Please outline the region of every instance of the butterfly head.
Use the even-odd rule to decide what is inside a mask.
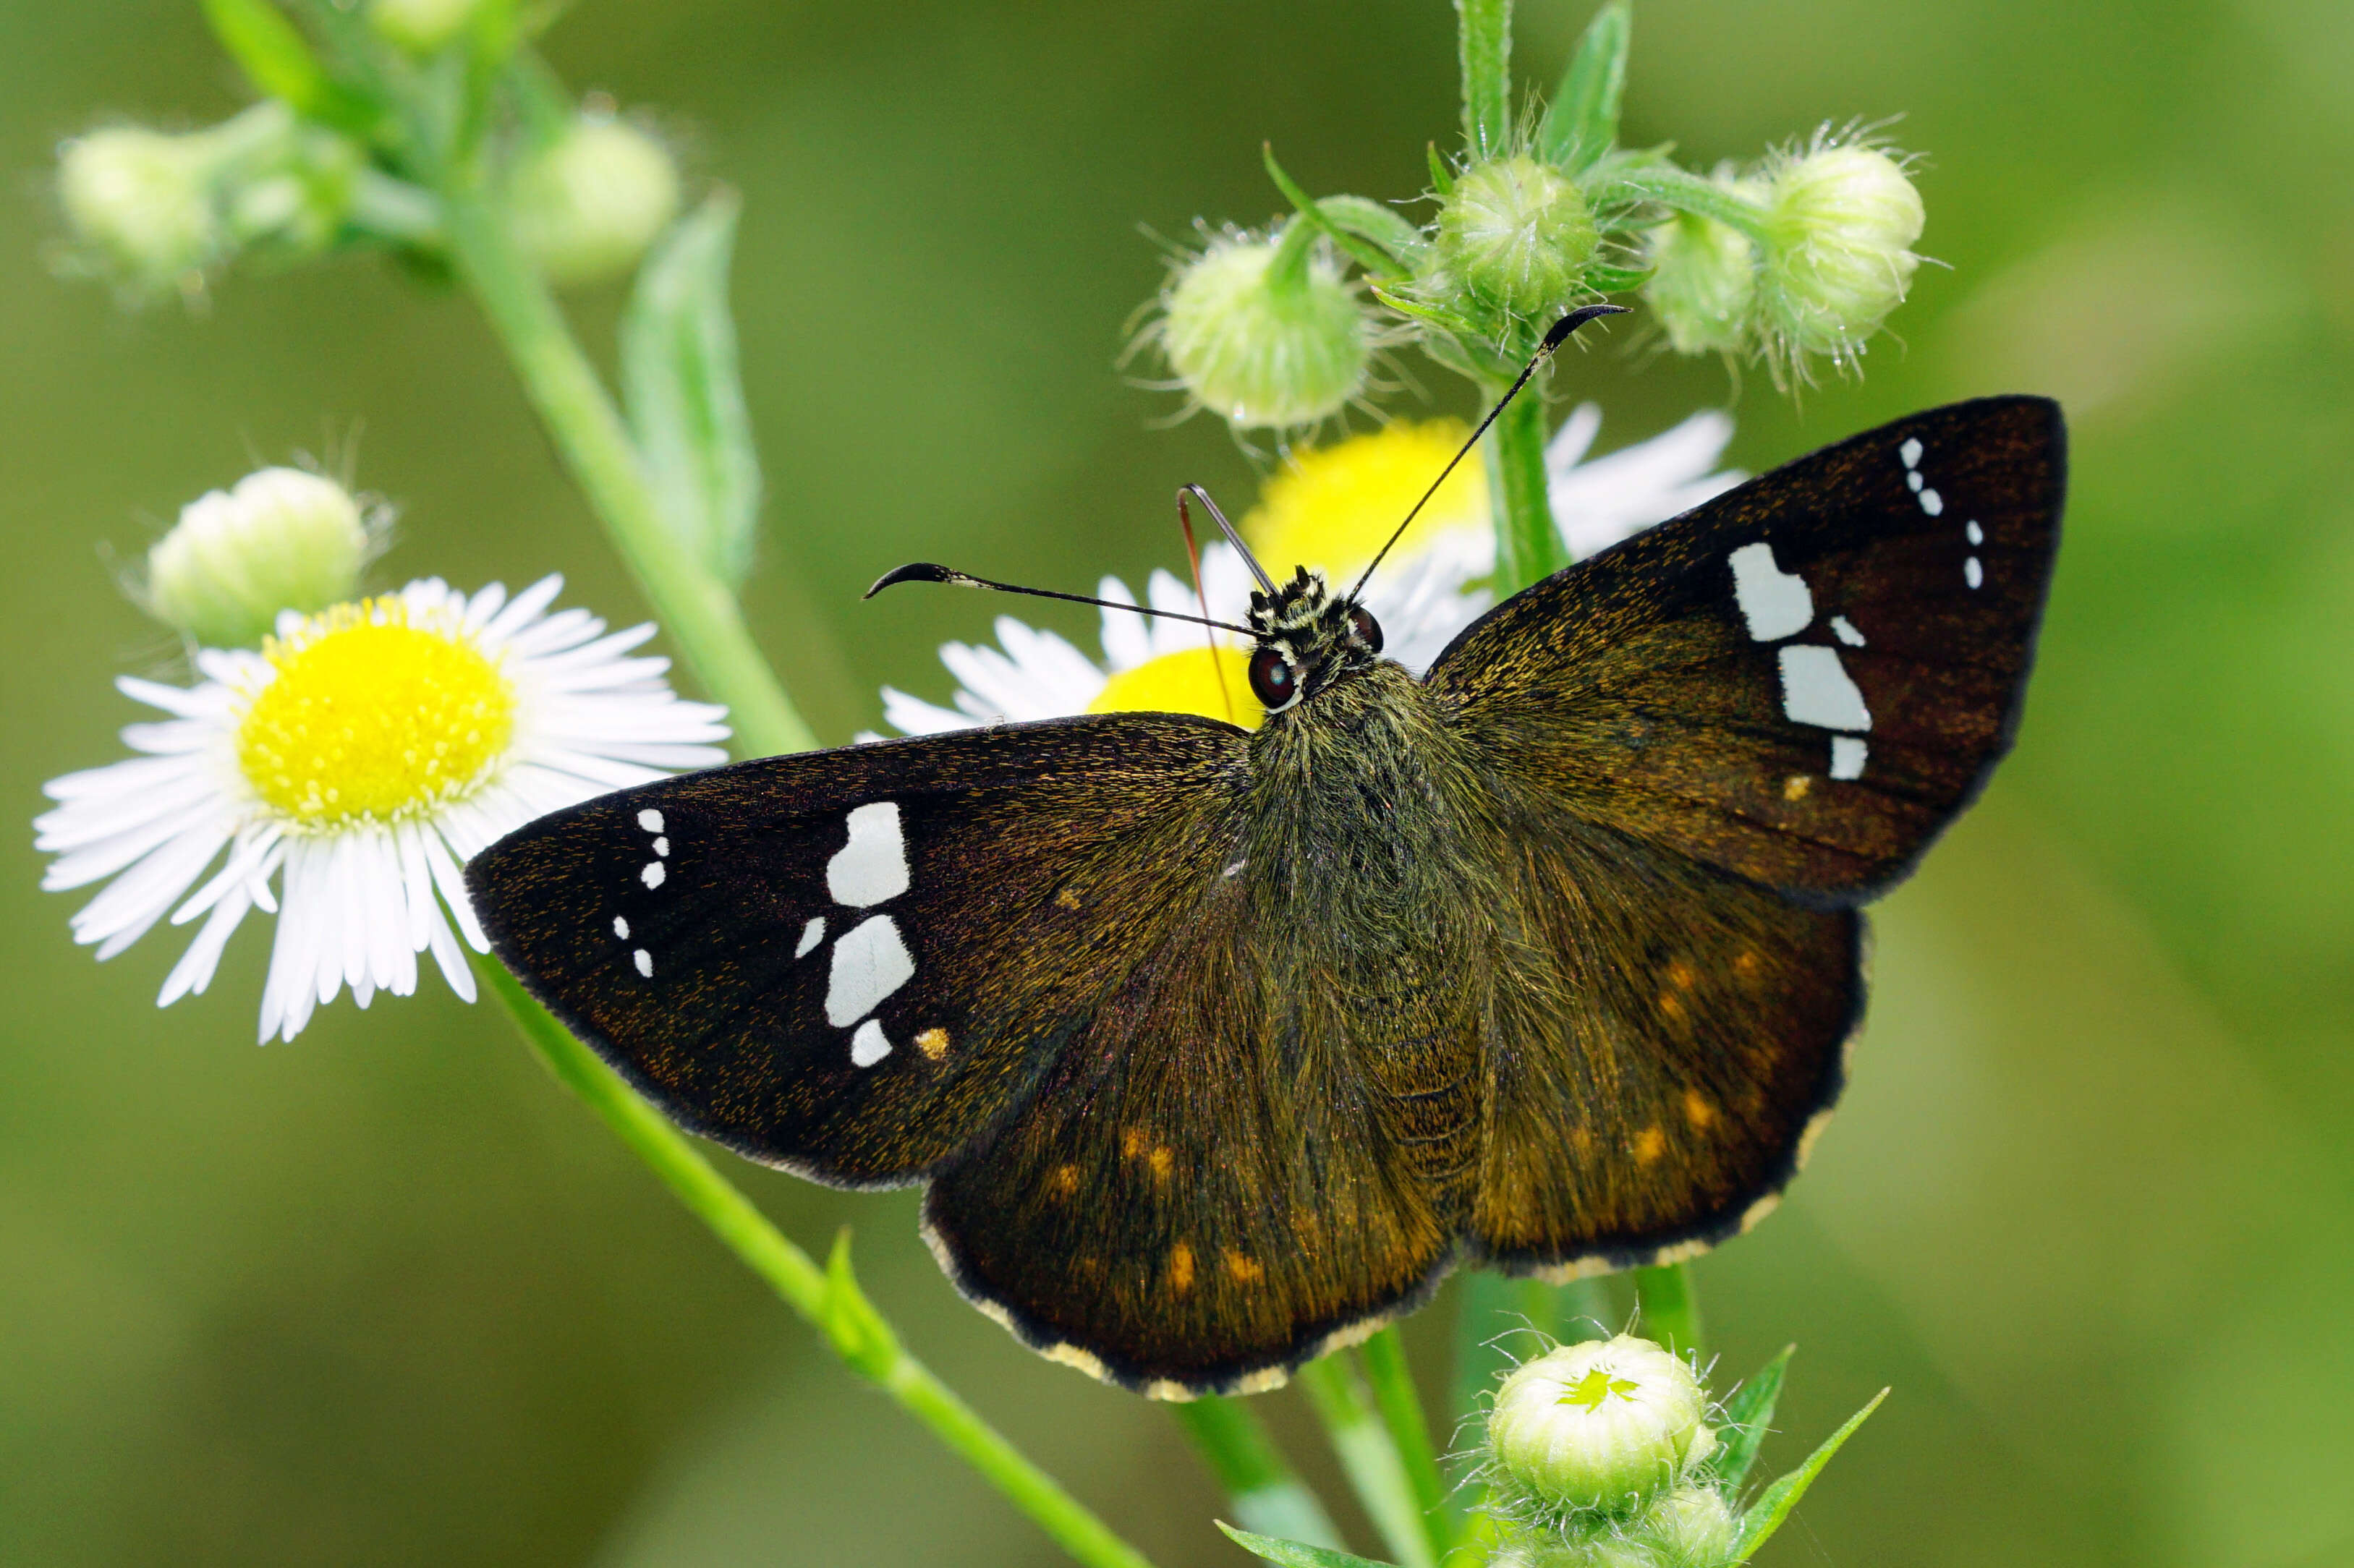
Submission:
[[[1269,715],[1284,712],[1331,683],[1338,676],[1371,663],[1383,649],[1383,631],[1374,618],[1352,598],[1334,598],[1321,575],[1301,567],[1291,580],[1270,592],[1253,592],[1248,620],[1257,645],[1247,667],[1252,692]]]

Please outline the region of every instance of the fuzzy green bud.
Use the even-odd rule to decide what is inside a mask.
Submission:
[[[1154,329],[1172,368],[1194,398],[1237,428],[1301,428],[1340,412],[1364,385],[1373,346],[1373,331],[1362,302],[1321,248],[1302,250],[1306,238],[1289,235],[1280,239],[1223,236],[1176,270],[1163,296],[1164,314]]]
[[[148,292],[164,291],[217,259],[227,240],[214,200],[211,163],[198,139],[124,125],[98,131],[68,142],[60,153],[57,188],[66,217],[81,244],[133,288]]]
[[[472,23],[481,0],[369,0],[367,20],[376,34],[402,49],[419,55],[433,54],[457,37]]]
[[[1757,289],[1757,249],[1749,237],[1731,225],[1694,214],[1680,213],[1650,232],[1649,260],[1654,271],[1642,290],[1645,301],[1676,352],[1687,355],[1740,352],[1748,343]],[[1727,189],[1754,200],[1763,200],[1765,187],[1757,182],[1728,183]]]
[[[1500,1386],[1489,1418],[1488,1437],[1496,1480],[1545,1514],[1627,1514],[1671,1485],[1683,1470],[1714,1448],[1714,1438],[1702,1423],[1707,1396],[1689,1365],[1652,1341],[1624,1336],[1558,1348],[1518,1369]]]
[[[1770,173],[1767,195],[1769,237],[1761,292],[1767,324],[1786,357],[1821,354],[1841,362],[1852,358],[1903,299],[1920,260],[1909,249],[1922,232],[1925,217],[1919,195],[1897,162],[1876,148],[1849,144],[1824,146],[1785,161]]]
[[[1714,1487],[1681,1487],[1657,1500],[1628,1532],[1631,1541],[1644,1548],[1657,1568],[1722,1568],[1732,1562],[1739,1532],[1737,1521],[1723,1494]]]
[[[143,599],[149,612],[207,647],[256,645],[273,625],[280,610],[314,611],[353,597],[373,546],[372,528],[360,505],[343,487],[321,476],[292,468],[271,467],[249,474],[228,492],[212,491],[184,508],[175,527],[149,551]]]
[[[675,216],[681,200],[680,177],[671,154],[657,138],[623,120],[584,113],[552,142],[534,151],[515,175],[513,194],[516,239],[548,279],[558,283],[592,283],[625,275]]]
[[[1482,302],[1520,317],[1551,316],[1574,295],[1599,242],[1590,207],[1575,185],[1554,167],[1522,154],[1475,165],[1461,175],[1439,212],[1437,259],[1442,269]]]

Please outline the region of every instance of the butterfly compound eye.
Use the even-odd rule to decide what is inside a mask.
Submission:
[[[1298,670],[1280,650],[1263,646],[1254,653],[1248,665],[1248,679],[1254,695],[1269,713],[1284,711],[1297,702],[1300,694]]]
[[[1371,652],[1379,653],[1384,647],[1384,635],[1378,620],[1361,606],[1352,608],[1349,612],[1350,623],[1354,635]]]

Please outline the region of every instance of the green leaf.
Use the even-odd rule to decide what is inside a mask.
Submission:
[[[1744,1563],[1776,1532],[1836,1452],[1888,1396],[1889,1389],[1882,1390],[1819,1447],[1798,1467],[1772,1482],[1743,1515],[1734,1561]]]
[[[1246,1526],[1318,1545],[1337,1546],[1341,1539],[1317,1496],[1299,1478],[1256,1413],[1243,1400],[1209,1396],[1170,1405],[1171,1414],[1185,1430],[1227,1494],[1236,1514]]]
[[[1620,268],[1605,265],[1588,266],[1584,277],[1585,285],[1600,293],[1608,294],[1630,291],[1640,288],[1651,278],[1653,270],[1649,268]]]
[[[1263,163],[1267,174],[1310,228],[1330,240],[1375,277],[1398,276],[1397,260],[1377,245],[1371,244],[1336,219],[1331,202],[1355,202],[1370,207],[1377,205],[1358,197],[1314,199],[1283,170],[1273,155],[1271,143],[1263,143]],[[1338,210],[1351,212],[1344,207]]]
[[[845,1363],[879,1383],[890,1373],[903,1353],[892,1330],[864,1296],[854,1275],[850,1255],[851,1230],[846,1226],[840,1230],[828,1260],[821,1326]]]
[[[1421,229],[1388,205],[1361,196],[1343,195],[1321,197],[1317,204],[1324,217],[1336,227],[1373,242],[1397,261],[1410,267],[1417,261],[1426,246]]]
[[[1426,143],[1426,148],[1433,191],[1441,199],[1452,194],[1455,183],[1454,172],[1437,150],[1434,142]]]
[[[1236,1529],[1216,1520],[1216,1527],[1226,1536],[1259,1558],[1285,1568],[1395,1568],[1343,1551],[1265,1536]]]
[[[1736,1390],[1723,1406],[1720,1446],[1709,1457],[1702,1468],[1731,1488],[1738,1489],[1753,1464],[1769,1427],[1795,1346],[1788,1346]]]
[[[1591,165],[1609,150],[1617,139],[1631,28],[1631,12],[1628,0],[1608,0],[1590,23],[1570,61],[1537,132],[1540,154],[1575,175]]]
[[[762,477],[738,373],[737,337],[727,300],[729,265],[740,201],[733,192],[719,191],[671,229],[642,265],[621,328],[621,377],[629,418],[642,461],[675,537],[712,572],[732,586],[741,583],[752,562]]]
[[[217,40],[260,92],[284,101],[301,114],[358,133],[365,133],[373,118],[366,102],[334,80],[319,62],[303,34],[269,0],[202,0],[206,19]]]
[[[1433,1568],[1437,1557],[1430,1531],[1432,1521],[1425,1513],[1405,1463],[1388,1428],[1382,1423],[1355,1369],[1343,1352],[1335,1352],[1302,1367],[1295,1377],[1323,1425],[1335,1453],[1360,1501],[1387,1547],[1409,1568]]]

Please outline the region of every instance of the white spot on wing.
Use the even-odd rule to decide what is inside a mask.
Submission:
[[[1843,616],[1834,616],[1829,623],[1831,630],[1841,642],[1850,646],[1864,647],[1866,640],[1861,632]]]
[[[660,834],[665,831],[664,817],[659,810],[647,809],[640,811],[637,817],[638,825],[648,833]]]
[[[653,841],[652,849],[657,857],[667,857],[670,852],[670,843],[667,837],[657,836]]]
[[[648,889],[659,888],[663,883],[666,874],[664,865],[658,860],[645,864],[641,871],[641,880]]]
[[[1222,875],[1225,878],[1231,878],[1241,873],[1246,867],[1247,863],[1247,859],[1235,861],[1225,867]]]
[[[1978,522],[1972,520],[1966,524],[1966,535],[1970,545],[1974,546],[1982,546],[1984,539],[1984,533]]]
[[[796,959],[804,957],[817,947],[822,939],[827,923],[822,916],[810,918],[805,925],[793,956]]]
[[[1937,491],[1931,489],[1925,489],[1920,492],[1918,499],[1924,512],[1929,515],[1935,516],[1941,514],[1943,508],[1942,498]]]
[[[1967,585],[1973,591],[1981,586],[1983,579],[1983,570],[1979,558],[1974,556],[1967,559],[1965,565],[1965,577]]]
[[[890,1054],[893,1046],[877,1020],[868,1019],[852,1035],[851,1058],[853,1065],[863,1069],[875,1065]]]
[[[1908,438],[1901,446],[1899,453],[1901,460],[1906,468],[1911,469],[1917,464],[1923,453],[1923,445],[1918,439]]]
[[[1916,493],[1923,488],[1924,477],[1916,471],[1912,471],[1907,473],[1907,482],[1910,488]]]
[[[1868,750],[1868,743],[1861,737],[1840,735],[1833,736],[1830,743],[1831,756],[1829,776],[1835,780],[1855,779],[1863,774]]]
[[[1734,550],[1727,559],[1734,576],[1736,599],[1754,641],[1769,641],[1802,631],[1813,618],[1811,593],[1800,577],[1779,570],[1770,545],[1760,541]]]
[[[1835,729],[1862,731],[1871,728],[1871,717],[1860,691],[1843,667],[1836,650],[1823,646],[1794,643],[1778,650],[1786,715],[1791,721]]]
[[[864,922],[839,938],[832,948],[825,1008],[828,1022],[836,1028],[845,1027],[872,1011],[915,975],[915,964],[892,917],[878,915]]]
[[[652,971],[652,961],[650,952],[644,948],[637,948],[632,955],[633,962],[637,970],[642,978],[651,978]]]
[[[909,884],[908,865],[897,804],[885,801],[857,807],[847,815],[848,842],[828,863],[826,874],[828,890],[836,902],[852,906],[865,906],[883,902],[907,890]]]
[[[625,917],[617,915],[614,918],[612,927],[616,938],[624,940],[629,939],[631,928]]]

